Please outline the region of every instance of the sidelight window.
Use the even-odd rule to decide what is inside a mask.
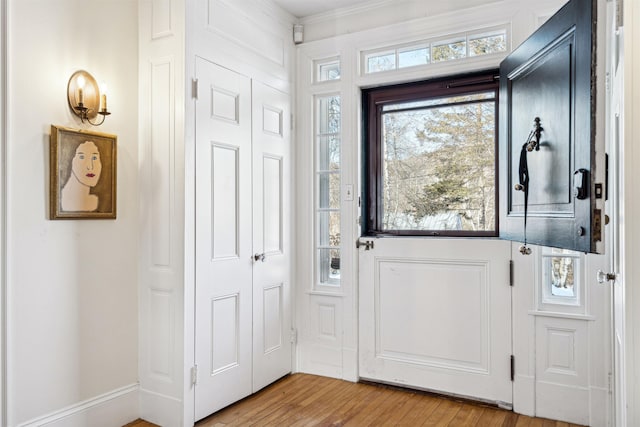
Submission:
[[[339,95],[318,96],[315,101],[316,111],[315,162],[316,260],[317,281],[321,285],[336,286],[340,284],[340,203],[341,139],[340,135],[341,125],[341,100]]]

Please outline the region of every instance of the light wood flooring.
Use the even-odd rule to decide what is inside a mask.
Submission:
[[[307,427],[314,426],[452,426],[541,427],[580,427],[573,424],[537,418],[533,418],[488,406],[398,388],[359,383],[354,383],[323,377],[304,374],[293,374],[282,379],[259,392],[196,423],[196,427],[267,426]],[[136,427],[150,427],[154,424],[130,424]]]

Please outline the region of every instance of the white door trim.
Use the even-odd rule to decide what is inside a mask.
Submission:
[[[638,425],[640,421],[640,388],[634,379],[639,375],[640,365],[636,360],[640,353],[640,329],[636,326],[640,320],[640,297],[630,284],[635,284],[640,279],[640,266],[637,261],[637,255],[640,251],[640,242],[638,238],[640,231],[640,225],[632,220],[626,221],[625,218],[636,218],[640,213],[640,187],[638,186],[637,165],[640,160],[640,151],[635,147],[640,134],[640,79],[636,71],[640,65],[640,42],[637,37],[640,32],[640,3],[633,1],[624,1],[623,6],[625,39],[624,46],[624,85],[625,99],[623,107],[624,113],[623,155],[621,161],[622,196],[621,213],[621,262],[622,266],[621,279],[627,284],[624,309],[626,331],[624,339],[626,343],[626,361],[627,419],[628,425]]]
[[[0,4],[0,425],[7,425],[7,410],[6,406],[7,400],[6,337],[6,235],[6,155],[7,131],[6,127],[7,121],[7,81],[6,77],[7,71],[7,31],[6,26],[7,2],[3,0]]]

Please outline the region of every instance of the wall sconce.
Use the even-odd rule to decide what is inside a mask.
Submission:
[[[71,109],[81,120],[84,124],[85,121],[94,126],[98,126],[102,124],[107,116],[111,114],[107,109],[106,87],[103,87],[102,96],[100,92],[97,82],[91,74],[83,70],[79,70],[74,73],[69,80],[68,85],[68,102]],[[98,122],[96,118],[99,114],[103,118]]]

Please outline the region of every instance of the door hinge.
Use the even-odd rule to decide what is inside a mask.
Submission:
[[[291,329],[290,334],[290,342],[293,344],[297,344],[298,335],[297,333],[297,329]]]
[[[192,79],[192,98],[198,100],[198,79],[196,78],[194,79]]]
[[[513,260],[510,260],[509,263],[509,286],[513,287],[514,285],[514,264]]]
[[[197,373],[198,369],[197,365],[194,365],[191,369],[191,382],[192,386],[198,385],[197,384]]]
[[[515,357],[516,356],[512,355],[510,357],[510,379],[513,383],[515,376]]]

